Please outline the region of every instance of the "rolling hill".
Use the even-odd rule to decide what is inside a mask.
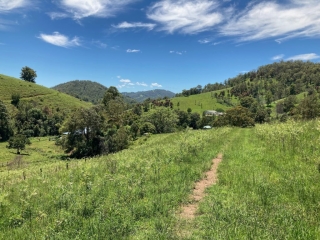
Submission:
[[[90,103],[96,104],[100,102],[103,97],[105,92],[108,88],[99,83],[87,80],[73,80],[75,81],[70,81],[53,87],[51,88],[70,95],[80,99],[87,102],[92,102]]]
[[[81,107],[87,107],[91,106],[91,104],[80,100],[67,94],[32,83],[28,82],[15,78],[0,74],[0,99],[8,105],[10,106],[11,98],[13,94],[19,94],[21,102],[25,101],[30,102],[35,106],[39,108],[43,108],[46,106],[52,109],[52,108],[57,109],[64,111],[69,111],[69,110]]]
[[[103,97],[107,87],[99,83],[87,80],[76,80],[68,82],[52,87],[52,89],[71,95],[84,101],[90,102],[96,104],[100,102]],[[134,92],[124,92],[120,93],[124,96],[126,102],[130,103],[135,102],[143,102],[146,98],[155,99],[167,97],[171,98],[175,96],[173,92],[165,90],[159,89],[154,90]]]

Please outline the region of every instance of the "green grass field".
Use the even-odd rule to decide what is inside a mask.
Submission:
[[[30,155],[22,155],[27,164],[1,167],[0,176],[0,239],[45,239],[320,239],[320,196],[319,149],[320,121],[289,122],[281,124],[261,125],[249,129],[231,128],[222,128],[205,131],[188,131],[171,134],[154,135],[141,138],[128,149],[115,154],[83,160],[61,161],[62,151],[46,138],[34,139],[24,152]],[[184,220],[179,217],[180,207],[186,203],[196,181],[203,178],[204,172],[210,168],[211,160],[220,152],[224,155],[218,170],[218,183],[207,190],[207,194],[201,203],[194,221]],[[15,154],[1,143],[0,148],[1,159],[15,159]]]
[[[63,111],[67,111],[71,109],[82,107],[87,107],[91,106],[91,104],[80,100],[69,95],[32,83],[21,80],[11,77],[0,74],[0,100],[4,101],[8,105],[10,105],[11,99],[12,94],[19,94],[21,98],[20,101],[34,102],[38,108],[42,108],[46,106],[53,110],[58,108]]]
[[[208,110],[215,110],[219,108],[225,110],[226,110],[232,107],[225,104],[218,103],[216,98],[213,97],[215,92],[220,93],[220,91],[212,91],[214,92],[209,92],[196,95],[192,95],[188,97],[176,97],[171,99],[174,105],[174,109],[179,109],[185,111],[189,108],[191,108],[192,112],[196,112],[202,115],[203,111]],[[238,104],[238,100],[237,99],[233,97],[231,100],[232,103],[236,105]]]

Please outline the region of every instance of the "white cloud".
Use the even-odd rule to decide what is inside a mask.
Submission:
[[[9,11],[14,9],[23,7],[27,6],[28,2],[29,4],[28,0],[0,0],[0,12],[2,12]]]
[[[131,83],[131,80],[127,79],[121,79],[120,82],[123,83]]]
[[[130,28],[148,28],[146,29],[151,30],[155,28],[156,24],[151,23],[147,23],[135,22],[133,23],[123,22],[116,25],[111,25],[115,28],[123,29]]]
[[[121,88],[131,88],[135,86],[149,87],[153,88],[157,87],[158,88],[162,88],[162,85],[158,84],[159,83],[154,83],[150,84],[150,87],[147,83],[143,82],[137,82],[133,83],[130,79],[121,79],[119,80],[120,84],[116,87]]]
[[[122,77],[118,76],[116,77],[119,79],[121,80],[119,80],[120,84],[119,83],[118,88],[128,87],[133,86],[136,84],[132,83],[130,79],[120,79]]]
[[[201,39],[203,40],[198,40],[199,43],[204,44],[210,43],[210,40],[206,39]]]
[[[277,38],[278,43],[289,38],[298,37],[320,37],[320,0],[288,0],[287,3],[278,3],[275,1],[264,1],[256,4],[254,3],[249,4],[246,9],[233,17],[220,27],[220,34],[226,36],[235,36],[239,38],[239,41],[245,41],[258,40],[268,38]]]
[[[142,82],[136,82],[136,85],[141,86],[147,87],[148,85],[146,83]]]
[[[281,55],[277,55],[273,57],[272,56],[272,60],[276,61],[277,60],[283,59],[284,55],[285,54],[279,54]]]
[[[68,14],[60,12],[52,12],[48,13],[48,14],[52,20],[59,19],[67,18],[68,16]]]
[[[134,49],[127,49],[127,51],[125,52],[130,53],[136,53],[140,52],[140,50]]]
[[[123,9],[126,5],[135,1],[137,0],[59,0],[59,4],[61,8],[62,8],[67,12],[75,19],[78,20],[83,18],[92,16],[99,17],[110,17],[114,16],[116,12],[123,10]]]
[[[69,47],[80,46],[80,41],[78,37],[74,37],[73,39],[69,40],[69,37],[66,36],[59,33],[60,32],[55,32],[51,35],[45,34],[40,34],[39,38],[48,43],[61,47],[65,47],[65,48]]]
[[[298,60],[309,61],[307,60],[319,59],[320,57],[320,56],[314,53],[308,53],[310,54],[306,54],[296,55],[286,59],[286,60],[290,61],[291,60],[293,61]]]
[[[157,83],[153,83],[152,82],[151,87],[157,87],[162,88],[162,85],[161,85]]]
[[[186,34],[194,34],[212,29],[216,25],[222,22],[224,17],[222,16],[225,14],[222,10],[218,10],[219,4],[220,3],[216,0],[161,0],[150,7],[147,14],[148,18],[157,22],[162,25],[161,30],[166,31],[169,33],[180,32]]]

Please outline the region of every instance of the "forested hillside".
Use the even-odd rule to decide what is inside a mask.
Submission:
[[[55,86],[51,88],[65,93],[71,95],[84,101],[90,102],[95,104],[99,103],[102,99],[106,90],[108,88],[99,83],[87,80],[76,80],[65,83]]]
[[[202,93],[220,90],[224,90],[231,87],[230,94],[236,96],[248,96],[250,95],[255,98],[260,98],[269,94],[272,100],[276,100],[285,98],[291,95],[296,95],[314,88],[318,89],[320,85],[320,63],[297,61],[281,61],[266,65],[260,67],[256,70],[251,71],[226,80],[222,83],[207,84],[203,87],[200,85],[189,89],[185,89],[176,96],[185,96],[196,95]]]
[[[288,61],[286,62],[283,61],[259,67],[256,71],[251,71],[245,74],[241,74],[236,77],[228,79],[225,83],[225,85],[232,88],[230,93],[236,96],[247,96],[251,95],[252,97],[257,98],[264,96],[266,98],[267,96],[274,100],[285,98],[291,95],[296,95],[303,92],[314,89],[318,89],[320,85],[320,63],[297,61]]]

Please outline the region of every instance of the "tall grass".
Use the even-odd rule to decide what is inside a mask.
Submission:
[[[224,152],[224,159],[219,168],[219,184],[210,188],[209,195],[201,205],[199,216],[194,226],[193,239],[320,239],[320,207],[319,203],[320,195],[320,175],[318,167],[320,154],[318,149],[319,133],[319,120],[309,122],[291,122],[274,125],[261,125],[253,129],[243,130],[236,141]]]
[[[230,130],[226,128],[212,131],[189,131],[177,134],[159,135],[144,139],[138,144],[129,149],[113,155],[79,161],[65,162],[43,165],[41,172],[39,167],[24,169],[25,177],[9,173],[7,177],[0,180],[0,240],[8,236],[12,239],[157,239],[169,239],[175,237],[176,218],[174,216],[180,205],[186,201],[195,181],[201,178],[204,171],[210,168],[211,159],[217,154]]]

